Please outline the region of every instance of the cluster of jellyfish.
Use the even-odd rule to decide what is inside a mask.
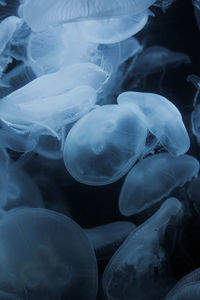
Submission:
[[[192,82],[196,89],[189,121],[191,125],[188,129],[174,100],[168,99],[161,93],[140,92],[138,86],[146,81],[148,76],[158,73],[160,80],[157,86],[162,87],[166,69],[175,68],[192,63],[188,54],[155,44],[148,47],[135,37],[140,31],[150,30],[159,9],[163,14],[174,5],[172,0],[0,0],[0,210],[0,300],[182,300],[200,300],[200,262],[195,264],[185,246],[189,240],[186,225],[193,219],[197,227],[200,216],[200,167],[198,159],[189,152],[192,140],[200,147],[200,77],[196,74],[188,74],[186,85]],[[106,206],[102,209],[96,204],[103,221],[94,225],[78,221],[77,215],[84,215],[88,200],[79,207],[75,191],[80,188],[94,191],[89,215],[94,215],[95,198],[107,188],[114,197],[113,216],[117,209],[119,217],[103,222]],[[195,25],[200,28],[200,1],[193,0]],[[173,260],[186,261],[180,276],[175,269]],[[68,188],[71,192],[69,202]]]

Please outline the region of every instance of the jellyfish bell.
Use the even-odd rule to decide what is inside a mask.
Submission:
[[[8,287],[14,283],[4,279],[4,271],[17,277],[19,282],[36,298],[41,297],[45,299],[47,292],[50,299],[59,299],[66,296],[72,299],[80,299],[84,294],[87,299],[95,299],[97,291],[97,267],[94,252],[83,230],[71,219],[61,214],[44,209],[22,208],[10,211],[6,217],[1,223],[0,230],[0,236],[2,241],[0,249],[0,259],[2,267],[0,273],[0,285],[4,280],[4,286]],[[11,254],[15,248],[15,255]]]
[[[130,107],[133,105],[137,105],[139,109],[143,114],[146,120],[147,127],[152,134],[155,135],[158,140],[171,154],[176,156],[181,155],[187,152],[190,146],[190,142],[189,137],[184,124],[180,113],[174,104],[165,98],[159,95],[150,93],[130,92],[124,92],[118,96],[117,100],[119,105],[126,105]]]
[[[103,279],[102,283],[104,292],[108,299],[137,299],[138,295],[144,300],[153,299],[162,299],[165,294],[167,288],[169,288],[168,275],[167,271],[169,267],[166,251],[161,245],[165,239],[165,233],[170,223],[174,228],[182,217],[183,211],[182,206],[179,200],[175,198],[168,198],[156,213],[146,221],[135,229],[126,239],[120,247],[115,253],[107,265],[103,275]]]
[[[187,155],[183,155],[178,157],[174,157],[167,153],[162,153],[156,155],[150,156],[136,164],[128,174],[121,189],[119,200],[119,208],[121,213],[126,216],[132,215],[144,210],[149,207],[158,202],[171,193],[177,186],[183,186],[186,182],[191,181],[193,177],[197,177],[199,170],[199,164],[198,160],[191,156]]]
[[[147,48],[146,48],[138,58],[135,65],[134,72],[136,76],[146,77],[147,76],[153,74],[162,70],[166,67],[177,67],[182,64],[188,64],[192,62],[187,54],[173,51],[165,47],[159,46],[152,46]]]
[[[78,181],[90,185],[104,185],[112,183],[120,179],[137,160],[144,148],[147,134],[146,126],[140,116],[140,112],[137,110],[135,111],[124,106],[116,105],[113,104],[101,106],[93,110],[80,119],[72,128],[67,136],[64,147],[63,152],[64,161],[67,169],[72,176]]]
[[[13,208],[22,206],[31,207],[43,207],[43,202],[41,194],[37,186],[28,174],[21,168],[17,166],[17,162],[13,162],[8,155],[7,151],[1,148],[0,153],[0,164],[2,175],[0,179],[1,185],[1,189],[0,193],[1,197],[0,206],[2,209],[9,210]]]
[[[95,250],[95,252],[97,259],[101,260],[102,259],[107,259],[111,257],[119,247],[128,235],[134,230],[136,226],[133,223],[125,221],[117,221],[119,222],[115,222],[102,225],[88,229],[85,229],[85,232],[92,244]]]
[[[2,103],[21,103],[28,102],[32,100],[44,98],[59,95],[67,91],[80,86],[86,85],[91,87],[97,90],[101,90],[102,86],[106,82],[108,78],[108,74],[100,67],[94,64],[90,63],[79,63],[71,66],[66,66],[59,70],[59,71],[41,76],[30,82],[21,88],[8,95],[8,96],[2,99]]]
[[[126,17],[116,18],[112,18],[100,20],[88,20],[77,22],[77,26],[82,36],[87,40],[91,42],[105,44],[110,44],[120,42],[134,35],[144,28],[148,20],[149,13],[147,11],[140,14]]]
[[[87,19],[103,19],[113,17],[117,17],[135,15],[141,13],[147,9],[157,1],[155,0],[147,0],[143,1],[137,0],[113,1],[109,1],[103,0],[100,6],[97,0],[93,1],[82,1],[78,0],[74,2],[70,0],[60,0],[56,2],[52,0],[46,1],[42,0],[36,0],[33,2],[29,0],[24,3],[22,10],[23,18],[32,29],[34,31],[40,31],[45,30],[48,26],[53,25],[57,25],[68,22],[72,22]]]

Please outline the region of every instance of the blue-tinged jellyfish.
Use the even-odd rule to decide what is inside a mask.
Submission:
[[[1,0],[0,3],[0,5],[5,6],[7,5],[5,1],[3,0]]]
[[[133,110],[127,106],[123,105],[116,105],[106,105],[98,107],[87,114],[78,121],[72,128],[67,136],[63,151],[64,161],[67,169],[72,176],[78,181],[90,185],[104,185],[112,183],[124,176],[125,174],[136,161],[139,157],[144,149],[147,135],[147,130],[138,110]]]
[[[27,39],[27,64],[31,66],[39,77],[43,74],[57,71],[64,66],[76,64],[80,62],[90,62],[98,64],[98,60],[104,59],[100,57],[98,49],[98,44],[91,43],[84,39],[80,34],[76,24],[70,23],[59,26],[50,28],[42,32],[32,32]]]
[[[194,6],[194,10],[195,16],[197,23],[197,25],[200,31],[200,1],[198,0],[192,0],[192,2]]]
[[[61,148],[62,128],[66,125],[74,122],[90,110],[96,104],[96,92],[92,87],[86,86],[80,86],[62,94],[43,98],[42,97],[20,103],[16,103],[9,105],[9,99],[5,98],[5,102],[3,99],[0,105],[2,109],[0,116],[1,120],[6,120],[7,128],[18,128],[13,136],[14,141],[10,141],[9,135],[7,138],[7,146],[12,146],[12,150],[16,151],[20,140],[21,140],[27,131],[29,134],[27,142],[35,144],[35,149],[31,149],[44,156],[55,159],[58,159],[62,157]],[[0,136],[1,134],[1,128],[0,130]],[[11,135],[14,130],[11,131]]]
[[[0,208],[7,210],[17,207],[23,206],[30,207],[43,207],[43,200],[40,192],[37,186],[29,175],[23,170],[17,166],[17,163],[12,162],[5,150],[1,149],[0,152],[0,161],[1,175],[0,180],[1,184],[0,197]]]
[[[193,101],[193,107],[194,109],[191,114],[191,127],[193,135],[195,136],[198,144],[200,144],[200,117],[199,119],[200,113],[200,77],[196,75],[192,74],[187,77],[187,81],[190,82],[191,82],[195,85],[196,89],[196,92]]]
[[[98,226],[93,228],[87,229],[85,229],[85,232],[92,244],[95,250],[95,252],[97,259],[101,260],[102,259],[109,259],[115,252],[123,242],[128,235],[134,230],[136,226],[132,223],[127,221],[118,221],[116,222],[110,223]]]
[[[0,238],[1,242],[0,249],[0,262],[1,266],[0,275],[0,286],[3,286],[2,291],[6,291],[13,292],[13,286],[18,286],[18,283],[24,287],[24,293],[16,296],[21,296],[21,299],[26,299],[25,291],[29,295],[28,299],[73,299],[71,300],[81,299],[84,294],[84,299],[93,300],[96,298],[97,290],[97,265],[94,251],[87,237],[82,229],[71,219],[61,214],[46,209],[20,208],[8,212],[6,216],[2,217],[0,224]]]
[[[180,280],[178,282],[167,295],[165,299],[163,300],[189,300],[191,299],[198,300],[200,296],[200,269],[198,268],[193,271],[185,276]]]
[[[77,25],[81,35],[87,40],[91,42],[105,44],[110,44],[120,42],[129,38],[137,33],[142,30],[147,23],[150,12],[148,10],[140,14],[131,16],[117,18],[111,18],[100,20],[87,20],[78,22]]]
[[[0,78],[6,69],[9,63],[12,63],[12,58],[9,54],[4,53],[7,45],[12,37],[20,21],[19,17],[11,16],[2,21],[0,24]]]
[[[187,155],[183,155],[178,157],[174,157],[167,153],[161,153],[146,158],[137,163],[128,174],[121,189],[119,200],[119,208],[121,213],[127,216],[132,215],[144,210],[149,207],[158,202],[171,193],[176,187],[183,186],[186,182],[191,181],[193,177],[197,177],[199,170],[199,164],[198,160],[191,156]]]
[[[200,178],[198,175],[198,177],[193,179],[189,185],[187,189],[187,194],[189,198],[193,203],[193,205],[197,213],[200,215]]]
[[[83,85],[87,85],[97,90],[101,90],[102,86],[106,82],[108,78],[108,74],[100,67],[94,64],[90,63],[79,63],[71,66],[67,66],[60,69],[59,71],[41,76],[37,78],[21,88],[8,95],[8,96],[1,100],[1,102],[5,102],[11,105],[14,103],[19,104],[33,100],[37,100],[44,98],[60,95],[65,92],[69,90]]]
[[[21,10],[22,16],[27,23],[32,29],[34,31],[40,31],[45,30],[48,26],[53,25],[57,25],[68,22],[78,21],[84,19],[104,19],[116,17],[136,15],[143,12],[156,2],[156,0],[124,0],[123,2],[120,0],[111,1],[103,0],[99,3],[99,0],[88,0],[90,1],[82,0],[59,0],[55,2],[54,0],[34,0],[36,1],[27,0],[22,6]]]
[[[127,238],[110,260],[104,272],[102,284],[104,292],[108,299],[123,300],[135,299],[148,300],[162,299],[165,294],[171,287],[171,283],[169,260],[164,244],[166,238],[165,234],[169,225],[173,227],[173,231],[175,231],[177,224],[182,217],[183,213],[182,204],[175,198],[170,198],[165,201],[157,212],[145,222],[135,229]]]
[[[187,64],[191,63],[190,57],[187,54],[173,51],[165,47],[161,46],[151,46],[147,48],[146,48],[138,58],[135,65],[133,72],[134,72],[133,75],[135,79],[136,84],[142,79],[147,77],[148,76],[161,71],[164,73],[166,68],[175,68],[183,64]]]
[[[137,106],[143,114],[146,121],[146,125],[150,132],[154,135],[164,148],[173,155],[177,156],[183,154],[187,152],[190,146],[190,142],[189,137],[183,122],[181,115],[179,111],[173,103],[168,100],[164,97],[157,94],[150,93],[130,92],[125,92],[120,94],[117,100],[120,105],[125,105],[129,108]]]

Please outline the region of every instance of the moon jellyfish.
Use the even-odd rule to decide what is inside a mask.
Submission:
[[[77,25],[79,29],[82,36],[87,40],[91,42],[105,44],[110,44],[120,42],[134,35],[144,28],[148,20],[149,11],[147,11],[140,14],[126,17],[118,18],[112,18],[101,20],[89,20],[78,22]]]
[[[125,16],[136,15],[143,12],[156,2],[156,0],[135,0],[113,1],[102,0],[99,6],[98,0],[93,0],[85,1],[78,0],[74,1],[70,0],[58,0],[55,4],[55,1],[51,0],[47,1],[43,0],[34,0],[36,1],[27,0],[22,7],[22,14],[24,19],[33,31],[41,31],[46,29],[50,25],[58,25],[63,23],[75,21],[85,19],[103,19],[107,18]]]
[[[198,300],[200,296],[200,269],[197,269],[183,277],[167,295],[165,299],[166,300],[189,300],[191,299]]]
[[[22,113],[28,116],[32,117],[32,119],[45,124],[56,131],[57,131],[65,125],[73,122],[89,111],[95,104],[96,100],[96,91],[92,88],[88,86],[80,86],[64,93],[59,95],[54,96],[45,98],[35,99],[31,101],[22,103],[18,105]]]
[[[167,229],[170,224],[175,228],[183,213],[181,203],[175,198],[170,198],[165,201],[157,212],[149,219],[134,230],[115,253],[109,262],[103,274],[103,290],[108,299],[117,300],[138,299],[138,295],[141,300],[162,299],[170,285],[170,274],[168,274],[169,263],[167,253],[164,247],[165,240],[165,236]]]
[[[0,180],[1,184],[0,201],[1,199],[0,206],[2,208],[8,210],[12,208],[21,206],[36,207],[43,207],[43,202],[42,197],[38,188],[34,182],[25,171],[17,167],[16,168],[16,163],[12,162],[9,157],[5,150],[0,150],[0,160],[1,174]]]
[[[125,105],[131,107],[131,105],[137,105],[146,118],[147,127],[152,134],[155,135],[159,142],[173,155],[177,156],[183,154],[187,152],[190,146],[190,142],[188,134],[185,127],[180,113],[174,104],[165,98],[159,95],[150,93],[130,92],[126,92],[121,94],[120,94],[117,100],[120,105]]]
[[[151,206],[170,194],[177,186],[183,186],[187,182],[192,180],[192,178],[197,176],[199,171],[199,164],[198,160],[191,156],[187,155],[183,155],[178,157],[174,157],[167,153],[162,153],[156,155],[150,156],[136,164],[128,174],[121,189],[119,200],[119,208],[121,213],[127,216],[135,214]]]
[[[64,66],[67,66],[79,63],[86,62],[96,63],[99,56],[98,45],[90,43],[81,37],[78,29],[76,25],[70,23],[62,26],[49,28],[49,29],[42,32],[38,32],[36,33],[32,32],[28,38],[27,47],[27,56],[28,60],[27,62],[33,69],[38,76],[40,76],[46,73],[56,72],[57,71]]]
[[[163,72],[163,76],[160,77],[161,81],[163,79],[165,70],[166,67],[171,68],[175,68],[183,64],[190,64],[191,62],[190,58],[187,54],[178,52],[172,51],[165,47],[159,46],[152,46],[147,48],[146,48],[138,58],[135,64],[133,74],[136,87],[137,85],[141,79],[145,78],[148,76],[161,71]]]
[[[39,77],[29,83],[23,87],[15,91],[3,99],[1,102],[14,103],[18,103],[28,102],[32,100],[44,98],[58,95],[63,93],[71,89],[84,85],[88,85],[97,90],[101,88],[108,78],[107,73],[98,66],[94,64],[88,63],[82,63],[78,64],[74,64],[73,66],[65,67],[58,71],[54,73],[47,74]]]
[[[81,299],[84,294],[85,299],[92,300],[96,299],[97,289],[97,266],[94,252],[83,230],[71,219],[61,214],[46,209],[22,208],[11,211],[1,220],[0,227],[0,238],[1,242],[0,249],[0,262],[1,266],[0,275],[0,287],[4,283],[2,287],[12,293],[12,286],[17,279],[29,294],[32,299],[62,299],[66,298],[73,299]],[[22,297],[22,299],[26,299],[25,295],[16,295]],[[7,274],[12,274],[12,279]],[[14,249],[15,255],[12,254]]]
[[[128,235],[134,230],[136,226],[133,223],[124,221],[119,221],[117,222],[111,223],[99,226],[89,229],[85,229],[85,232],[94,247],[97,259],[107,259],[111,257],[119,247]]]
[[[18,17],[12,16],[9,17],[3,20],[0,24],[0,33],[1,31],[0,40],[0,53],[2,54],[5,49],[6,46],[8,42],[9,42],[13,35],[17,27],[17,26],[21,20]]]
[[[0,24],[0,56],[1,54],[0,61],[0,78],[7,67],[8,65],[8,64],[12,62],[12,59],[9,54],[8,57],[4,52],[5,49],[9,41],[12,37],[20,21],[20,19],[14,16],[10,16],[2,21]]]
[[[72,176],[78,181],[90,185],[106,185],[114,182],[121,178],[136,161],[144,148],[147,134],[146,127],[140,117],[140,112],[129,109],[129,107],[117,105],[104,105],[90,112],[80,119],[72,128],[67,136],[63,151],[64,161],[67,169]]]

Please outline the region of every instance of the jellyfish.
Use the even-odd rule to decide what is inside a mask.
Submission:
[[[183,186],[186,182],[191,181],[193,177],[197,177],[199,170],[199,164],[198,160],[191,156],[187,155],[183,155],[178,157],[174,157],[167,153],[161,153],[156,155],[150,156],[137,163],[128,174],[121,189],[119,200],[119,208],[121,213],[126,216],[136,214],[141,211],[142,211],[163,199],[163,198],[167,196],[178,186]]]
[[[165,47],[159,46],[153,46],[146,48],[139,57],[137,61],[135,66],[134,73],[138,76],[140,75],[147,76],[151,74],[155,73],[161,70],[166,66],[175,68],[182,64],[187,64],[191,63],[191,61],[188,55],[184,53],[176,52],[173,51]]]
[[[0,56],[1,54],[0,61],[0,78],[6,69],[8,65],[8,64],[12,62],[12,60],[11,56],[7,56],[4,52],[7,45],[9,41],[12,37],[16,29],[18,24],[19,24],[20,20],[19,18],[14,16],[10,16],[2,21],[0,24],[0,33],[1,31],[0,38]]]
[[[14,68],[10,71],[3,74],[2,78],[0,80],[0,97],[3,98],[8,95],[12,93],[13,91],[18,89],[24,86],[36,78],[36,76],[32,69],[23,63]]]
[[[193,102],[193,107],[194,109],[191,114],[191,127],[193,135],[195,136],[198,144],[200,144],[200,126],[199,122],[200,108],[199,96],[200,90],[200,78],[197,76],[193,74],[187,77],[187,81],[190,82],[192,82],[195,86],[197,90],[194,97]]]
[[[63,93],[71,89],[84,85],[88,85],[96,90],[100,90],[105,82],[107,81],[108,75],[103,69],[96,65],[91,63],[80,63],[65,67],[56,72],[44,75],[37,78],[21,88],[8,95],[8,96],[1,100],[1,103],[4,102],[11,104],[16,103],[21,103],[28,102],[32,100],[50,97],[58,95]]]
[[[5,6],[7,5],[5,1],[3,0],[1,0],[0,3],[0,5]]]
[[[125,92],[120,94],[117,100],[120,105],[126,105],[131,107],[131,105],[137,105],[138,107],[144,115],[146,119],[147,128],[167,150],[171,154],[176,156],[181,155],[187,152],[190,146],[190,142],[188,134],[185,127],[180,113],[174,104],[162,96],[155,94],[150,93],[130,92]]]
[[[12,37],[16,29],[18,24],[19,24],[21,20],[18,17],[12,16],[9,17],[3,20],[0,24],[1,35],[0,36],[0,53],[2,54],[5,49],[7,44]]]
[[[178,282],[167,295],[165,299],[163,300],[189,300],[191,299],[198,300],[200,296],[200,269],[198,268],[193,271],[185,276],[180,280]]]
[[[192,2],[194,6],[194,10],[195,16],[197,23],[197,25],[200,31],[200,1],[198,0],[192,0]]]
[[[0,206],[2,209],[9,210],[13,208],[22,206],[33,207],[43,207],[43,200],[40,192],[37,186],[27,173],[23,169],[18,167],[16,163],[12,162],[7,153],[4,149],[0,149],[0,157],[1,175],[0,179],[1,183],[0,200]]]
[[[84,294],[84,299],[93,300],[96,298],[97,290],[97,265],[94,251],[87,237],[82,229],[71,219],[61,214],[46,209],[38,208],[19,208],[9,212],[1,221],[0,226],[0,237],[1,241],[0,250],[0,261],[1,265],[0,278],[0,286],[4,287],[3,291],[8,291],[12,293],[12,286],[15,282],[15,278],[17,278],[16,287],[18,282],[23,286],[25,291],[29,291],[30,299],[62,299],[67,298],[74,299],[81,299]],[[5,274],[12,274],[12,281],[9,275],[8,278]],[[26,299],[25,295],[20,294],[21,298]],[[15,249],[15,255],[13,255],[13,249]]]
[[[110,44],[120,42],[134,35],[144,28],[148,20],[149,12],[145,11],[140,14],[126,17],[118,18],[112,18],[100,20],[88,20],[77,22],[77,26],[81,34],[84,38],[90,42],[105,44]]]
[[[97,44],[91,43],[82,38],[76,25],[72,23],[68,24],[50,28],[42,32],[33,32],[29,35],[27,45],[27,64],[31,66],[35,72],[39,76],[49,73],[59,71],[63,66],[67,66],[84,62],[88,62],[95,63],[99,57],[98,46]]]
[[[181,203],[175,198],[168,198],[156,213],[146,221],[135,229],[126,239],[110,260],[104,272],[102,282],[104,292],[108,299],[118,299],[122,300],[133,299],[138,299],[138,294],[141,300],[162,299],[167,290],[171,289],[171,284],[170,274],[168,274],[169,264],[166,249],[164,248],[165,234],[169,225],[173,226],[174,230],[182,217],[183,211]]]
[[[105,0],[101,1],[101,5],[100,6],[97,0],[93,1],[83,1],[77,0],[76,2],[69,0],[60,0],[55,3],[53,0],[46,1],[42,0],[35,0],[34,3],[32,1],[28,0],[23,5],[21,9],[23,18],[32,29],[34,31],[40,31],[45,30],[48,26],[53,25],[58,25],[63,23],[77,21],[87,19],[106,19],[116,17],[126,16],[137,15],[141,13],[147,9],[157,1],[155,0],[145,0],[143,1],[137,0],[113,1],[109,2]]]
[[[198,101],[200,90],[200,78],[197,76],[193,74],[192,74],[188,76],[187,79],[188,82],[192,82],[195,86],[197,90],[195,96],[193,100],[193,107],[195,108],[198,103],[199,105]]]
[[[136,227],[133,223],[125,221],[117,221],[119,222],[115,222],[102,225],[89,229],[85,229],[85,232],[94,247],[97,259],[101,260],[102,259],[107,259],[111,257],[119,247],[125,239],[135,228]]]
[[[193,205],[197,213],[200,215],[200,188],[199,190],[200,182],[200,178],[198,175],[198,177],[193,179],[189,185],[187,189],[187,194],[189,198],[193,203]]]
[[[147,134],[146,127],[140,115],[139,110],[132,110],[124,105],[116,105],[104,105],[93,110],[80,119],[72,128],[67,136],[64,146],[63,151],[64,162],[69,173],[78,181],[90,185],[104,185],[112,183],[116,181],[122,177],[136,161],[144,148]]]

